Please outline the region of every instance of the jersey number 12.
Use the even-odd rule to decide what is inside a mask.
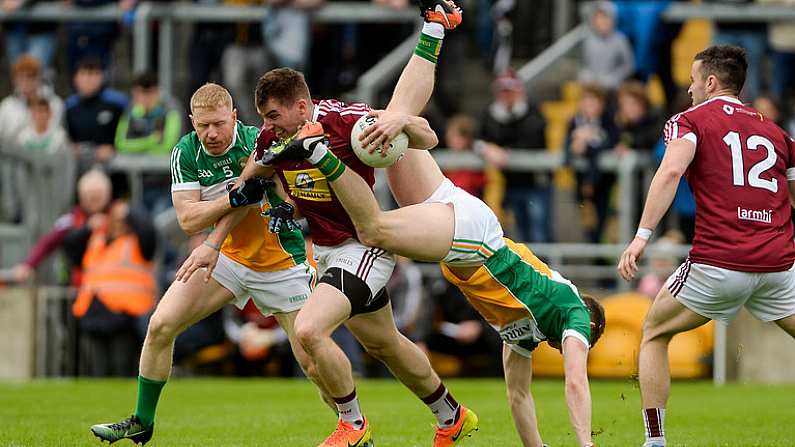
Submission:
[[[752,135],[746,141],[746,146],[748,150],[756,150],[761,146],[767,150],[767,154],[766,158],[753,165],[748,173],[748,185],[752,187],[765,189],[775,193],[778,191],[778,183],[775,177],[769,180],[760,178],[761,174],[775,165],[777,157],[773,143],[768,139],[762,136],[756,135]],[[736,186],[745,186],[745,180],[741,138],[739,133],[735,131],[730,131],[724,136],[723,141],[730,147],[732,159],[733,183]]]

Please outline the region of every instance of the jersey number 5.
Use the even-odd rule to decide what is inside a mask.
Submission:
[[[223,168],[222,168],[226,178],[230,178],[234,176],[234,174],[230,167],[225,165]]]
[[[756,135],[752,135],[746,141],[746,146],[748,150],[757,150],[760,146],[765,148],[767,152],[766,158],[753,165],[748,173],[748,185],[752,187],[765,189],[775,193],[778,191],[778,183],[776,178],[774,177],[769,180],[760,178],[761,174],[775,165],[777,157],[773,143],[768,139],[762,136]],[[741,138],[739,133],[735,131],[730,131],[724,136],[723,141],[730,147],[732,159],[733,183],[736,186],[745,186],[745,180]]]

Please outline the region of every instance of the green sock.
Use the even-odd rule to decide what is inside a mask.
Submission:
[[[439,54],[440,54],[443,39],[436,38],[421,32],[419,41],[413,53],[435,64],[437,63]]]
[[[155,413],[158,400],[162,389],[166,383],[166,381],[151,380],[139,375],[138,378],[138,396],[135,414],[141,421],[144,426],[150,426],[154,423]]]
[[[346,165],[330,151],[326,151],[328,152],[323,156],[319,162],[315,164],[319,171],[325,176],[328,181],[334,181],[345,171]]]

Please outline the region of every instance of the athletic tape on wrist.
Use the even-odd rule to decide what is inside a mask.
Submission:
[[[648,241],[653,233],[653,231],[649,229],[645,228],[638,228],[635,237]]]

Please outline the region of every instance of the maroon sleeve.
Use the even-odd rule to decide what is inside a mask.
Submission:
[[[63,228],[55,227],[37,241],[24,263],[32,268],[36,268],[41,262],[55,250],[60,247],[65,237],[69,230],[69,228]]]
[[[258,134],[256,139],[255,150],[254,148],[255,157],[254,159],[257,163],[261,159],[264,153],[272,144],[276,139],[275,134],[271,131],[269,131],[264,128],[262,128]]]
[[[66,235],[75,225],[75,223],[78,219],[75,215],[76,210],[63,215],[56,219],[52,229],[38,240],[32,248],[30,254],[23,263],[26,264],[32,268],[36,268],[42,261],[54,251],[61,246]]]
[[[686,111],[675,115],[667,121],[664,127],[664,134],[663,136],[665,145],[674,140],[684,138],[689,140],[696,144],[700,137],[698,129],[694,122],[690,118]]]
[[[788,159],[786,167],[786,176],[788,181],[795,181],[795,139],[785,134],[785,140],[788,144],[788,148],[787,153]]]

